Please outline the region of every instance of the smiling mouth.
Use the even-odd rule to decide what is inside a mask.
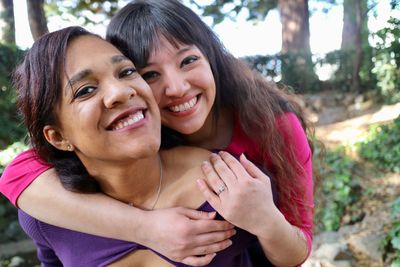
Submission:
[[[108,129],[112,131],[120,130],[127,127],[132,125],[144,119],[145,117],[143,112],[145,112],[142,110],[140,110],[136,112],[127,116],[127,117],[121,119],[109,126]]]
[[[198,100],[198,96],[196,96],[194,97],[188,101],[180,104],[178,105],[170,106],[169,105],[168,110],[175,113],[183,112],[188,110],[194,107],[196,104]]]

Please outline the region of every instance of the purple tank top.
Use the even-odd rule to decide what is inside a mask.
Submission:
[[[38,258],[43,266],[53,266],[76,267],[83,266],[87,267],[92,266],[106,266],[119,259],[131,252],[138,249],[150,249],[139,244],[130,242],[101,237],[74,231],[50,225],[35,219],[19,209],[19,220],[21,225],[24,230],[34,241],[37,247]],[[233,244],[223,251],[219,252],[208,266],[217,267],[252,267],[248,250],[248,248],[258,242],[255,236],[241,229],[236,228],[237,232],[232,238]],[[215,211],[206,201],[198,210],[205,211]],[[174,262],[154,251],[152,251],[175,266],[187,266],[185,264]]]

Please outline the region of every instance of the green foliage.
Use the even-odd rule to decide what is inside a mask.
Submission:
[[[328,81],[332,88],[336,88],[342,91],[346,92],[350,91],[351,87],[352,77],[352,64],[350,56],[349,58],[350,51],[335,50],[326,54],[327,55],[316,63],[321,66],[326,64],[334,66],[336,70],[334,76]]]
[[[272,80],[276,80],[280,75],[281,71],[281,60],[279,55],[266,56],[258,55],[257,56],[253,56],[243,57],[242,59],[247,62],[250,67],[251,68],[261,73],[263,76],[268,78]]]
[[[17,215],[17,211],[15,207],[0,193],[0,243],[4,243],[12,241],[16,241],[26,239],[28,238],[19,225]],[[23,151],[27,149],[27,146],[20,142],[18,142],[9,146],[6,150],[0,151],[0,173],[2,173],[6,165],[18,154]],[[0,266],[11,266],[2,261],[0,256]]]
[[[16,46],[4,45],[0,45],[0,126],[0,149],[13,142],[22,138],[25,134],[25,129],[21,125],[21,121],[17,114],[15,90],[11,87],[10,81],[12,72],[16,65],[22,57],[23,51],[19,50]]]
[[[3,243],[11,241],[15,241],[23,239],[26,239],[26,235],[20,227],[18,221],[16,209],[3,195],[0,195],[0,243]]]
[[[25,150],[28,149],[28,146],[22,142],[15,142],[9,146],[4,150],[0,151],[0,173],[2,173],[4,169],[11,161],[14,158],[20,153]]]
[[[214,25],[220,23],[227,17],[233,20],[237,17],[239,13],[245,10],[248,12],[247,20],[264,20],[270,10],[277,7],[278,1],[276,0],[250,0],[252,1],[244,0],[237,1],[233,0],[229,0],[221,1],[216,0],[209,4],[205,6],[200,6],[196,0],[189,0],[190,3],[194,4],[203,11],[203,16],[209,16],[213,18]]]
[[[311,56],[306,53],[289,53],[280,55],[282,67],[282,78],[281,82],[294,88],[294,92],[298,93],[313,92],[317,92],[320,88],[320,84],[318,79],[314,71],[314,65],[311,60]]]
[[[396,267],[400,266],[400,198],[397,198],[392,205],[391,212],[391,222],[389,231],[383,240],[381,248],[384,252],[384,257],[385,263],[390,264],[391,267]]]
[[[242,59],[247,62],[251,69],[256,70],[269,79],[276,81],[278,80],[293,89],[294,93],[317,92],[320,88],[320,84],[318,81],[314,72],[314,66],[312,62],[307,62],[304,56],[294,53],[283,55],[279,54],[268,56],[259,55],[255,56],[243,57]]]
[[[380,92],[386,102],[391,103],[400,102],[400,28],[400,18],[391,17],[388,22],[388,26],[380,30],[373,35],[378,39],[378,42],[376,48],[374,60],[374,67],[372,71],[377,77],[378,81],[377,85]]]
[[[341,221],[346,209],[346,207],[353,203],[357,200],[358,196],[355,192],[359,186],[358,181],[352,177],[354,162],[347,156],[343,147],[334,150],[330,150],[326,152],[324,159],[325,165],[318,167],[320,168],[319,172],[322,179],[320,187],[317,189],[315,202],[316,202],[315,218],[316,230],[317,232],[324,231],[331,231],[339,229],[341,225]]]
[[[370,127],[367,134],[365,140],[357,144],[357,146],[360,156],[374,163],[380,168],[395,172],[400,173],[400,116],[394,122],[386,125],[375,125]]]
[[[46,0],[46,4],[45,8],[47,16],[56,16],[65,20],[70,21],[76,23],[76,19],[81,20],[82,25],[94,24],[103,23],[107,18],[111,18],[120,8],[120,7],[129,2],[128,0],[82,0],[66,1],[50,0]]]
[[[0,194],[0,243],[15,241],[27,238],[25,234],[19,225],[17,215],[16,209],[4,196]],[[19,142],[17,142],[9,146],[6,150],[0,151],[0,173],[2,173],[6,165],[19,153],[28,148],[27,146]]]

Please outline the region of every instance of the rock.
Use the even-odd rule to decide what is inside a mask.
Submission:
[[[357,235],[353,235],[348,238],[348,244],[351,251],[356,255],[361,258],[367,258],[373,261],[381,261],[383,255],[382,254],[379,249],[379,245],[384,236],[382,233],[363,232]]]
[[[323,244],[315,251],[314,256],[320,259],[326,259],[330,261],[334,261],[338,256],[339,255],[344,254],[342,253],[347,254],[344,252],[348,249],[347,248],[346,244],[342,243],[326,243],[328,244]]]

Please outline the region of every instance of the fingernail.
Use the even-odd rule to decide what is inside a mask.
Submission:
[[[211,212],[208,213],[209,217],[213,217],[217,214],[216,213],[215,211]]]

